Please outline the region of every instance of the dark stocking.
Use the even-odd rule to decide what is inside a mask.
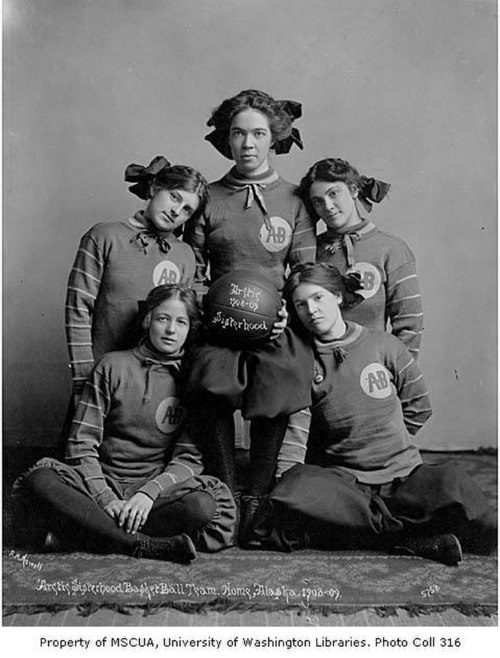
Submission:
[[[235,429],[233,416],[235,411],[228,405],[214,398],[208,398],[204,403],[199,405],[196,410],[196,417],[193,423],[193,427],[197,441],[203,453],[207,473],[215,476],[228,485],[232,492],[236,491],[235,435]]]
[[[47,516],[49,526],[59,537],[69,539],[83,550],[88,550],[92,552],[132,554],[137,544],[137,537],[124,531],[117,526],[115,521],[84,494],[73,489],[64,483],[56,472],[49,468],[40,468],[31,472],[26,478],[25,482],[41,503],[39,511]]]
[[[248,495],[255,496],[262,496],[268,493],[276,468],[277,459],[286,430],[289,417],[282,415],[272,419],[262,418],[252,420],[250,428],[251,445],[250,450],[250,472],[248,482]]]
[[[217,504],[210,494],[200,491],[195,491],[187,494],[178,500],[171,502],[160,498],[156,500],[142,529],[144,533],[154,537],[166,537],[186,533],[195,541],[199,530],[213,519],[217,509]]]

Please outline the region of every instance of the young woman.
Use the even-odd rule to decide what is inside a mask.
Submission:
[[[195,292],[181,285],[164,285],[153,288],[144,303],[143,314],[144,339],[132,350],[107,353],[96,365],[83,390],[67,444],[65,463],[50,459],[42,459],[14,486],[15,521],[20,530],[28,529],[32,540],[50,531],[64,542],[70,539],[73,549],[108,553],[117,552],[139,557],[187,562],[196,556],[195,548],[212,552],[232,544],[236,516],[235,503],[227,486],[215,478],[202,475],[203,467],[200,453],[183,429],[185,409],[182,387],[183,374],[182,365],[186,345],[197,319],[197,305]]]
[[[365,211],[370,213],[373,202],[378,203],[385,197],[390,187],[387,183],[363,176],[347,161],[337,158],[328,158],[315,163],[301,181],[300,192],[314,220],[322,219],[328,229],[318,237],[317,261],[333,264],[342,272],[360,272],[364,286],[360,293],[365,300],[361,305],[345,310],[345,318],[368,328],[386,330],[390,322],[390,331],[402,341],[417,361],[423,327],[423,314],[414,256],[407,244],[400,238],[382,231],[366,218]]]
[[[312,390],[313,403],[308,411],[292,415],[282,450],[278,475],[282,475],[271,494],[274,517],[273,531],[264,543],[267,547],[287,550],[308,545],[327,548],[375,546],[454,564],[461,560],[462,550],[488,553],[496,543],[496,515],[489,509],[483,494],[465,472],[452,463],[424,464],[412,439],[431,415],[427,388],[415,361],[401,341],[386,332],[368,329],[343,319],[343,307],[359,300],[359,279],[356,275],[342,276],[335,267],[322,263],[302,265],[293,270],[285,289],[292,316],[299,329],[306,332],[313,343],[315,362]],[[307,458],[298,452],[307,443]]]
[[[280,292],[283,287],[286,266],[315,259],[315,235],[314,228],[294,185],[281,178],[270,163],[270,151],[286,154],[294,143],[302,147],[299,132],[291,125],[301,114],[301,105],[292,101],[277,101],[267,94],[257,90],[246,90],[224,101],[213,113],[207,124],[215,129],[205,138],[226,157],[234,161],[234,166],[222,179],[210,185],[210,200],[205,210],[188,228],[184,238],[195,250],[197,268],[196,281],[207,284],[208,267],[212,283],[223,274],[240,269],[251,269],[269,278]],[[310,352],[286,329],[279,338],[256,350],[240,350],[207,344],[199,351],[191,376],[193,392],[199,403],[200,436],[204,443],[208,467],[236,492],[233,411],[240,408],[244,418],[251,419],[250,469],[246,494],[243,499],[241,537],[262,497],[267,492],[274,472],[276,458],[286,426],[288,413],[301,409],[309,398]],[[275,377],[270,373],[278,373],[284,385],[280,390],[274,386]]]
[[[66,334],[73,379],[74,402],[77,402],[94,364],[107,352],[134,347],[140,335],[140,329],[136,326],[137,300],[143,299],[152,287],[164,284],[181,283],[191,287],[195,272],[195,260],[191,248],[176,237],[186,222],[203,212],[208,193],[208,184],[198,171],[183,165],[171,165],[163,156],[158,156],[146,167],[132,163],[126,169],[125,180],[134,183],[129,190],[147,202],[145,208],[125,221],[96,224],[83,236],[69,277],[66,302]]]
[[[293,143],[303,148],[298,130],[291,125],[301,114],[301,104],[291,101],[276,101],[266,93],[255,90],[246,90],[226,100],[213,112],[208,124],[215,128],[206,138],[224,156],[234,161],[234,165],[224,177],[210,185],[210,200],[205,210],[188,228],[184,238],[194,249],[197,267],[196,280],[206,282],[208,265],[212,282],[225,273],[238,269],[251,267],[270,278],[280,291],[283,287],[286,266],[314,259],[316,246],[314,228],[302,202],[298,197],[296,186],[284,180],[273,167],[269,156],[272,150],[279,154],[288,153]]]

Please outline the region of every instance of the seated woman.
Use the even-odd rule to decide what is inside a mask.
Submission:
[[[83,390],[67,444],[66,463],[44,458],[14,484],[15,521],[20,531],[28,527],[33,540],[37,529],[41,538],[51,531],[63,545],[70,539],[73,549],[104,553],[120,553],[143,558],[188,562],[196,556],[196,548],[213,553],[232,544],[237,509],[228,487],[216,478],[202,475],[203,467],[199,451],[183,431],[182,376],[182,359],[198,316],[195,292],[181,285],[160,285],[150,292],[143,306],[143,326],[145,337],[133,350],[107,353],[95,367]]]
[[[496,515],[490,510],[482,493],[470,477],[453,463],[424,464],[412,438],[432,415],[426,385],[414,360],[401,341],[384,331],[368,329],[344,320],[340,308],[358,301],[359,274],[342,275],[333,265],[317,263],[298,266],[292,271],[285,288],[292,318],[313,342],[315,362],[312,390],[313,403],[309,410],[291,416],[280,458],[280,473],[286,470],[271,493],[270,533],[262,543],[267,548],[287,550],[309,546],[328,549],[373,547],[425,557],[454,565],[462,559],[462,549],[487,554],[496,544]],[[309,434],[305,464],[297,463],[302,461],[306,435]]]

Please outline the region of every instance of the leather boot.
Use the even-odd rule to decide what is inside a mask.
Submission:
[[[238,536],[238,543],[243,548],[255,550],[261,548],[261,541],[255,530],[256,523],[266,505],[267,497],[263,496],[242,495],[241,499],[240,518]]]
[[[453,566],[460,562],[463,558],[461,545],[457,537],[450,533],[440,535],[402,538],[395,543],[393,547],[393,553],[400,555],[413,555],[443,563],[449,566]]]
[[[182,534],[164,538],[156,537],[152,537],[139,533],[137,543],[133,553],[133,557],[169,561],[187,564],[196,557],[196,550],[192,541],[188,535]]]

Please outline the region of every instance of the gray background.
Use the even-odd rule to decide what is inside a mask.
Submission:
[[[157,153],[201,169],[210,180],[222,174],[230,164],[203,139],[210,110],[224,98],[246,88],[261,88],[276,97],[302,101],[305,115],[298,123],[307,148],[273,159],[281,174],[296,182],[313,162],[325,156],[345,157],[366,174],[393,182],[391,198],[375,209],[373,218],[381,228],[407,239],[416,254],[425,306],[425,331],[421,362],[431,393],[436,414],[419,439],[422,447],[458,449],[496,444],[496,3],[492,0],[71,0],[12,0],[4,3],[4,422],[7,445],[55,445],[71,388],[63,328],[63,306],[67,276],[81,235],[95,222],[123,220],[139,207],[123,182],[124,167],[130,162],[147,163]]]

